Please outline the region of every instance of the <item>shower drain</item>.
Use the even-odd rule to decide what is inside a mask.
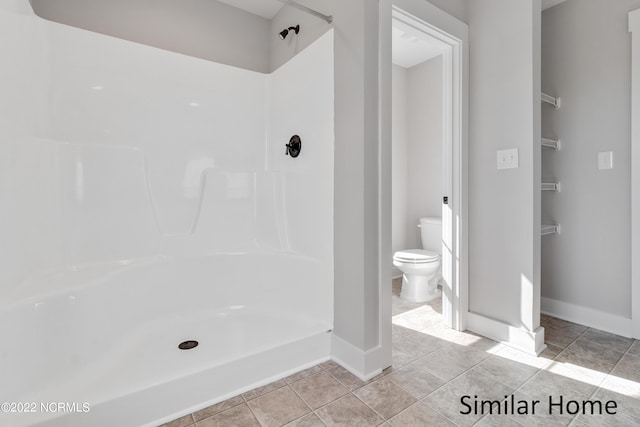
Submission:
[[[188,341],[184,341],[179,344],[178,347],[181,350],[189,350],[194,348],[198,346],[199,345],[198,341],[192,340],[186,340]]]

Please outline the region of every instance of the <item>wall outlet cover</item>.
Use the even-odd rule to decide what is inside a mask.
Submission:
[[[598,152],[598,169],[600,170],[604,170],[613,169],[613,154],[610,150],[609,152]]]
[[[499,150],[497,152],[497,169],[504,169],[517,168],[519,167],[518,163],[518,148],[513,148],[515,149]]]

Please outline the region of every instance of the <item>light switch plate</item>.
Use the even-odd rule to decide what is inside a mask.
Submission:
[[[519,167],[518,162],[518,148],[513,148],[515,149],[499,150],[497,152],[497,169],[504,169],[517,168]]]
[[[598,169],[600,170],[604,170],[613,169],[613,154],[610,150],[609,152],[598,152]]]

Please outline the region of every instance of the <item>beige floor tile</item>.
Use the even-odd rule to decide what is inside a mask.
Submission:
[[[635,382],[640,383],[640,356],[636,356],[631,354],[625,354],[616,366],[611,373],[611,375],[631,381]]]
[[[191,414],[184,416],[174,420],[168,423],[166,423],[159,427],[189,427],[191,426],[195,423]]]
[[[544,343],[547,345],[547,348],[538,356],[549,360],[552,360],[563,351],[563,348],[550,343]]]
[[[358,427],[377,426],[383,424],[384,420],[380,417],[370,408],[352,394],[349,394],[317,410],[316,413],[321,420],[329,427],[337,426],[352,427]]]
[[[350,391],[358,389],[370,383],[370,381],[364,381],[359,378],[341,366],[337,366],[326,371],[329,373]]]
[[[404,389],[417,399],[420,399],[426,396],[438,388],[445,384],[445,381],[412,364],[410,364],[393,372],[387,376],[387,378]]]
[[[393,316],[392,322],[393,324],[405,327],[409,329],[418,331],[437,323],[442,322],[442,315],[438,312],[428,305],[423,305],[407,311],[399,315]]]
[[[383,417],[386,421],[416,402],[416,399],[407,392],[386,377],[385,377],[353,392],[357,397]]]
[[[580,340],[587,340],[604,346],[620,352],[626,352],[633,343],[634,340],[630,338],[626,338],[621,336],[590,328],[580,337]]]
[[[431,325],[427,328],[420,332],[424,333],[443,340],[449,343],[454,342],[465,337],[468,332],[463,332],[452,329],[441,323]]]
[[[332,360],[328,360],[328,361],[322,363],[318,365],[321,369],[326,370],[339,366],[341,366],[339,364]]]
[[[518,388],[536,373],[539,369],[520,362],[514,361],[498,356],[491,356],[483,361],[475,367],[473,369],[478,371],[514,389]]]
[[[450,342],[468,349],[487,352],[487,353],[494,354],[504,348],[504,345],[495,341],[478,335],[468,331],[462,332],[463,333],[458,332],[458,336],[453,337]]]
[[[421,401],[434,409],[458,425],[463,426],[471,426],[480,419],[484,415],[472,413],[466,414],[462,414],[466,407],[462,403],[463,396],[470,396],[473,402],[473,396],[478,396],[478,400],[502,400],[514,390],[476,371],[471,371],[464,374],[440,388]]]
[[[316,414],[312,413],[305,416],[286,425],[286,427],[325,427],[325,424],[320,420]]]
[[[494,356],[517,362],[521,364],[540,369],[549,365],[555,356],[563,349],[553,346],[553,349],[558,349],[558,353],[550,356],[547,355],[547,351],[554,351],[549,349],[550,345],[548,347],[540,356],[531,355],[511,347],[505,346],[496,353]]]
[[[420,334],[420,332],[401,326],[392,323],[392,341],[395,342],[408,337],[412,337]]]
[[[636,425],[640,425],[640,396],[638,396],[638,389],[640,388],[640,384],[636,383],[631,384],[626,388],[621,388],[618,384],[612,384],[613,381],[615,383],[615,378],[610,381],[608,377],[602,387],[597,390],[593,395],[592,399],[597,399],[605,402],[609,400],[615,401],[618,407],[618,413],[632,419],[636,420]],[[612,389],[616,388],[622,392],[612,391]]]
[[[219,413],[213,416],[200,421],[196,423],[196,427],[226,427],[230,426],[239,427],[259,427],[260,425],[246,404],[242,404],[235,407]]]
[[[628,349],[628,354],[637,355],[635,356],[640,356],[640,341],[636,340],[634,340],[634,341],[629,350]]]
[[[348,393],[348,390],[327,372],[321,372],[321,373],[310,376],[291,384],[291,388],[298,393],[298,394],[312,409],[316,409],[329,403]]]
[[[487,415],[482,418],[479,422],[474,425],[474,427],[519,427],[522,425],[518,423],[518,419],[522,419],[522,416],[514,415],[497,415]]]
[[[623,355],[623,352],[597,343],[581,337],[569,346],[555,358],[555,362],[568,363],[592,370],[604,373],[606,374],[610,372]]]
[[[600,388],[622,395],[630,397],[637,399],[640,399],[640,382],[635,381],[626,379],[612,374],[607,377],[600,386]]]
[[[395,427],[419,426],[440,427],[454,427],[456,425],[433,409],[420,402],[416,403],[389,420],[389,424]]]
[[[519,390],[523,393],[538,399],[546,398],[550,395],[563,395],[583,398],[587,398],[597,389],[597,385],[595,385],[576,380],[568,376],[555,373],[546,370],[542,370],[536,374],[523,385]]]
[[[447,345],[447,341],[441,339],[433,336],[421,333],[415,333],[403,339],[393,342],[392,347],[392,354],[394,357],[394,367],[400,367],[431,353],[444,346]]]
[[[437,349],[447,345],[450,341],[431,334],[429,333],[429,329],[427,329],[417,333],[411,337],[422,349],[427,351],[423,354],[428,354]]]
[[[270,393],[249,401],[248,404],[255,416],[262,426],[280,426],[297,419],[310,412],[310,408],[301,400],[291,388],[284,387]]]
[[[291,384],[302,379],[307,377],[318,373],[324,370],[320,365],[317,365],[312,367],[296,373],[289,376],[284,379],[288,384]]]
[[[440,349],[414,362],[415,365],[444,380],[449,381],[490,356],[488,353],[471,349],[453,344],[449,344]]]
[[[590,415],[592,414],[585,415],[579,414],[571,425],[573,427],[623,427],[636,426],[640,423],[634,419],[621,414],[609,415],[610,414],[596,415]]]
[[[271,392],[287,385],[284,380],[279,380],[266,385],[242,394],[243,398],[248,401],[254,399],[263,395]]]
[[[418,303],[413,303],[404,301],[397,297],[392,297],[392,316],[395,317],[403,314],[422,306],[422,304]]]
[[[241,396],[237,396],[219,403],[208,407],[194,413],[193,414],[195,421],[199,421],[203,419],[224,411],[228,409],[232,408],[245,402]]]
[[[416,360],[415,356],[410,355],[403,353],[399,351],[392,351],[392,369],[398,369]]]
[[[541,315],[541,324],[545,329],[545,342],[564,348],[568,346],[588,329],[587,327],[570,322],[544,315]]]

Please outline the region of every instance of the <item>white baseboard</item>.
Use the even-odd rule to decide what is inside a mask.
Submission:
[[[381,347],[379,346],[367,351],[364,351],[356,347],[334,334],[332,334],[331,345],[331,358],[339,364],[362,380],[367,381],[374,377],[382,372],[381,359]]]
[[[529,354],[538,355],[547,348],[544,342],[544,328],[539,327],[535,331],[531,332],[524,329],[518,328],[503,322],[474,313],[469,312],[467,315],[467,329],[512,347]]]
[[[541,297],[541,312],[548,315],[558,318],[625,337],[632,337],[632,320],[624,317],[615,315],[590,308],[560,301],[551,298]]]

